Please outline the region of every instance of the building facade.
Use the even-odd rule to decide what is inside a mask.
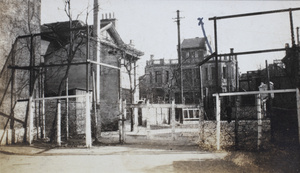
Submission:
[[[197,38],[184,39],[181,45],[182,59],[182,69],[183,99],[186,104],[198,104],[203,99],[207,100],[207,102],[212,99],[212,94],[217,92],[217,88],[215,82],[215,60],[211,59],[200,67],[197,65],[201,62],[208,56],[204,38],[195,37]],[[141,98],[149,99],[150,101],[155,103],[164,102],[170,102],[171,98],[175,98],[175,102],[179,103],[181,89],[180,88],[180,67],[178,63],[178,59],[173,59],[169,60],[163,59],[154,59],[151,57],[147,63],[145,69],[145,75],[140,78],[140,82]],[[232,56],[226,57],[219,57],[218,69],[219,75],[219,82],[222,92],[235,91],[236,85],[236,58]]]
[[[100,102],[98,106],[99,110],[98,121],[102,123],[98,125],[104,130],[116,130],[120,112],[120,99],[134,100],[136,75],[135,73],[136,63],[143,54],[144,53],[136,49],[130,44],[124,43],[117,31],[115,26],[116,18],[107,18],[100,21],[100,63],[107,64],[103,66],[101,65],[99,74],[96,73],[96,65],[94,64],[90,65],[89,80],[89,87],[88,89],[90,92],[97,91],[93,89],[96,80],[95,76],[100,75]],[[71,62],[76,64],[70,66],[68,78],[68,86],[69,94],[75,94],[86,90],[86,66],[85,62],[87,57],[91,60],[96,61],[96,58],[92,56],[95,49],[96,40],[92,37],[93,33],[91,26],[87,27],[90,29],[89,36],[90,38],[88,47],[86,30],[87,26],[82,22],[78,21],[73,21],[73,24],[79,29],[76,30],[78,37],[74,39],[75,43],[74,47],[79,48]],[[45,64],[49,65],[57,63],[67,63],[68,53],[65,48],[69,46],[69,37],[68,32],[63,35],[58,35],[56,32],[54,38],[53,35],[43,36],[43,40],[50,42],[47,51],[45,58]],[[49,67],[46,71],[45,90],[47,95],[51,96],[59,94],[59,86],[68,67]],[[59,29],[68,29],[69,22],[62,22],[58,23],[53,23],[43,25],[45,31]],[[80,117],[85,116],[80,113],[72,116],[74,117],[78,127],[80,127],[80,124],[84,124],[84,119],[80,122],[76,119],[81,119]],[[67,40],[62,48],[57,42],[59,38]],[[74,133],[80,134],[84,133],[84,128],[77,128]],[[65,95],[65,89],[63,89],[61,94]],[[90,54],[87,56],[86,52]]]

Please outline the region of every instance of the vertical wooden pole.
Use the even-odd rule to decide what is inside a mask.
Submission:
[[[133,108],[134,118],[134,131],[137,132],[138,124],[138,108]]]
[[[217,150],[220,150],[220,119],[221,101],[218,93],[216,96],[216,119],[217,123],[216,132],[216,140]]]
[[[300,143],[300,95],[299,88],[297,88],[296,91],[297,106],[297,110],[298,124],[298,131],[299,145]]]
[[[90,108],[89,94],[87,92],[86,97],[86,132],[85,130],[86,136],[86,147],[91,147],[92,145],[91,130],[91,123]]]
[[[43,92],[42,97],[43,98],[42,103],[42,134],[43,134],[42,138],[45,138],[46,137],[45,124],[45,102],[44,95],[44,91],[41,92]]]
[[[101,118],[102,117],[98,116],[97,107],[96,91],[95,80],[95,73],[93,70],[92,74],[92,78],[93,92],[93,98],[92,96],[93,104],[93,114],[94,114],[92,118],[93,120],[92,119],[93,124],[92,127],[95,137],[95,141],[99,142],[99,138],[101,135]],[[100,122],[98,125],[98,121]],[[99,117],[99,121],[98,119]],[[99,124],[99,128],[98,126]]]
[[[28,138],[28,143],[31,144],[32,144],[33,138],[33,106],[32,102],[33,104],[33,99],[31,95],[29,98],[29,121],[28,132],[28,136],[27,140]]]
[[[58,100],[57,107],[57,136],[56,134],[57,139],[56,141],[58,146],[61,146],[61,102],[62,101]]]
[[[147,100],[146,105],[145,111],[146,115],[145,114],[146,119],[146,123],[147,135],[147,139],[150,139],[150,117],[149,119],[150,115],[150,105],[149,100]]]
[[[66,99],[66,121],[65,119],[66,123],[66,140],[70,139],[69,138],[69,99],[68,97]],[[70,95],[69,94],[68,91],[69,86],[68,88],[68,77],[66,80],[66,96]]]
[[[218,48],[217,33],[217,21],[215,16],[214,21],[214,29],[215,45],[215,55],[216,53],[215,58],[215,78],[216,92],[219,93],[219,77],[218,62],[219,64],[218,59]]]
[[[262,119],[261,108],[261,103],[260,94],[258,94],[257,97],[257,114],[258,126],[256,127],[258,127],[257,131],[258,129],[257,133],[258,137],[257,135],[257,149],[259,150],[261,145],[262,129],[262,122],[261,117]]]
[[[119,118],[119,122],[118,126],[119,132],[119,142],[122,143],[122,116],[123,112],[122,105],[122,100],[120,97],[119,102],[119,111],[120,109],[119,113],[120,111]]]
[[[175,99],[173,99],[172,102],[171,115],[172,129],[172,139],[175,140],[176,140],[175,131]]]
[[[125,123],[127,111],[126,108],[126,100],[124,100],[123,103],[123,107],[122,122],[122,141],[125,142]]]
[[[94,60],[96,60],[99,64],[101,60],[100,59],[101,54],[100,47],[101,46],[100,41],[100,35],[99,10],[99,0],[94,0],[93,9],[94,9],[93,12],[93,37],[96,38],[96,44],[94,44],[94,49],[93,54]],[[100,102],[100,65],[96,65],[96,96],[97,104],[101,103]]]
[[[204,142],[204,111],[203,100],[201,100],[199,112],[199,130],[200,134],[199,138],[200,136],[200,141],[203,142]]]

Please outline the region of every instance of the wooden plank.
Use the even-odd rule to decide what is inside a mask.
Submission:
[[[230,96],[245,95],[252,95],[261,94],[276,93],[283,93],[296,92],[296,89],[284,89],[280,90],[274,90],[260,91],[256,91],[240,92],[224,93],[222,93],[214,94],[212,95],[216,97],[217,95],[222,96]]]
[[[86,97],[86,95],[72,95],[68,96],[63,96],[49,97],[37,98],[33,99],[33,101],[48,100],[53,100],[62,99],[71,98]],[[91,96],[90,93],[89,96]]]
[[[125,106],[127,107],[125,108],[172,108],[172,104],[129,104]],[[198,109],[199,105],[197,104],[185,105],[187,104],[175,104],[174,107],[177,108],[185,108],[194,109]]]
[[[0,112],[0,116],[6,117],[7,118],[18,122],[24,124],[25,122],[21,120],[14,117],[10,117],[12,116],[6,114],[2,112]]]

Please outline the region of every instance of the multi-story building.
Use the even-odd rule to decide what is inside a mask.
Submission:
[[[198,64],[206,58],[207,54],[207,50],[204,38],[195,37],[197,38],[184,39],[181,45],[182,59],[182,78],[184,103],[189,104],[193,103],[197,104],[202,98],[206,98],[207,101],[212,98],[212,94],[216,92],[217,87],[215,85],[215,60],[213,58],[204,64],[199,68]],[[158,102],[162,101],[169,102],[171,98],[175,98],[175,102],[179,102],[181,92],[180,85],[180,67],[178,63],[178,59],[169,60],[163,59],[154,60],[153,55],[147,63],[145,69],[145,75],[140,78],[140,82],[141,98],[145,98],[150,100],[153,102]],[[219,57],[218,69],[219,75],[219,85],[223,92],[234,91],[236,87],[236,59],[232,56]]]
[[[136,49],[130,44],[124,43],[117,31],[115,26],[116,18],[106,18],[101,20],[100,41],[100,63],[107,65],[100,67],[100,74],[96,74],[95,65],[93,65],[91,69],[95,74],[93,75],[100,75],[100,103],[100,110],[102,129],[107,130],[114,130],[118,128],[117,126],[120,112],[119,107],[120,97],[127,100],[134,100],[135,83],[136,77],[135,71],[136,66],[135,63],[144,53]],[[86,64],[85,64],[87,56],[86,51],[87,48],[86,31],[87,26],[81,21],[73,21],[73,26],[77,26],[78,30],[76,35],[75,45],[78,49],[72,61],[75,65],[70,66],[68,78],[68,85],[69,95],[76,95],[86,91]],[[67,63],[67,53],[65,47],[68,47],[69,43],[69,32],[55,32],[48,35],[45,35],[41,38],[45,41],[50,42],[45,57],[45,64],[48,65],[60,63]],[[46,95],[53,96],[60,94],[59,87],[67,68],[57,67],[48,67],[46,71],[46,78],[45,85]],[[56,31],[60,29],[66,31],[69,27],[69,21],[65,22],[53,23],[43,25],[43,31],[45,32],[49,30]],[[74,127],[80,127],[84,122],[83,116],[81,112],[82,107],[78,103],[74,109],[76,116],[70,117],[75,122]],[[96,61],[93,55],[95,40],[90,36],[89,59]],[[88,90],[91,91],[96,78],[89,74],[89,86]],[[77,128],[73,130],[74,134],[80,134],[84,133],[84,128]],[[89,27],[91,30],[90,34],[92,34],[92,27]],[[63,41],[63,44],[59,44],[59,41]],[[62,94],[66,93],[64,88]],[[119,70],[115,68],[119,66]],[[64,47],[59,46],[64,44]]]

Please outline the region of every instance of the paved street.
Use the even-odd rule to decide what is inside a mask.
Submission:
[[[55,148],[31,146],[0,146],[0,173],[6,173],[19,172],[17,173],[53,172],[57,173],[62,172],[107,172],[111,173],[115,172],[122,173],[133,172],[138,173],[142,172],[149,173],[156,173],[173,172],[178,173],[185,172],[189,173],[198,172],[212,172],[216,173],[231,172],[237,173],[246,172],[284,172],[276,168],[276,165],[281,166],[274,162],[273,171],[270,166],[264,162],[268,153],[264,153],[258,158],[256,153],[224,152],[214,152],[202,151],[196,146],[177,146],[166,145],[154,146],[136,145],[125,144],[127,145],[103,146],[96,146],[89,149],[85,148]],[[298,172],[299,170],[292,167],[287,171],[292,172]],[[262,162],[256,160],[260,157]]]

